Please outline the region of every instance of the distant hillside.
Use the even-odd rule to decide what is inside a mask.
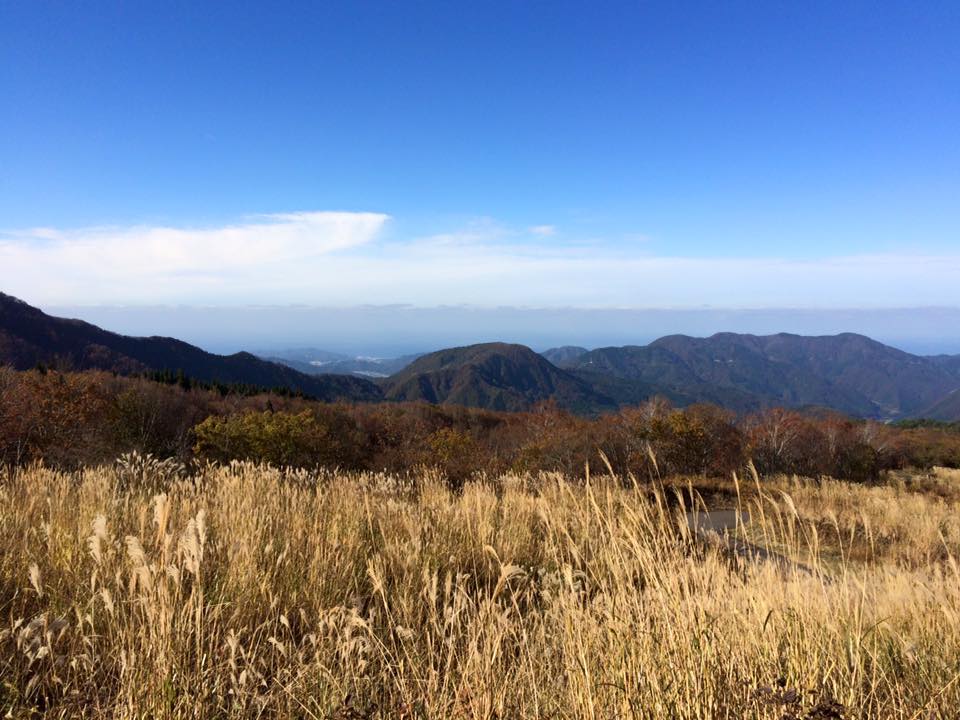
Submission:
[[[525,410],[542,401],[553,399],[560,406],[573,411],[585,413],[616,409],[617,402],[596,391],[585,381],[558,368],[525,346],[500,343],[490,343],[444,350],[423,356],[383,383],[387,399],[453,404],[499,410]]]
[[[540,354],[553,364],[562,368],[565,364],[574,362],[589,351],[586,348],[578,346],[562,346],[555,348],[548,349]]]
[[[255,351],[254,354],[263,359],[274,361],[292,362],[308,364],[315,362],[327,363],[342,360],[347,360],[351,359],[349,355],[313,348],[306,347],[304,348],[292,348],[280,350],[267,350]]]
[[[132,337],[116,334],[82,321],[52,317],[13,297],[0,293],[0,363],[27,370],[40,363],[66,369],[99,369],[129,374],[152,370],[182,370],[187,376],[203,381],[254,385],[266,388],[281,387],[298,391],[321,400],[378,400],[383,396],[378,386],[364,379],[350,376],[310,376],[242,352],[227,356],[215,355],[176,339],[161,337]]]
[[[915,417],[954,423],[960,421],[960,390],[956,390],[929,407],[919,412],[915,413]]]
[[[595,349],[563,365],[602,391],[615,381],[628,388],[631,383],[642,383],[638,395],[645,391],[662,393],[681,403],[704,401],[719,403],[736,410],[749,410],[775,405],[794,406],[821,406],[864,417],[890,418],[908,415],[931,405],[960,386],[960,378],[951,370],[949,360],[939,361],[909,354],[856,334],[814,337],[785,334],[760,336],[720,333],[704,339],[678,335],[664,337],[646,346]]]
[[[960,382],[960,355],[938,355],[936,356],[929,356],[927,359],[936,365],[952,375]]]

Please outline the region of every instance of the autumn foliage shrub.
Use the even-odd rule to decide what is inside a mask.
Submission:
[[[316,464],[324,449],[324,433],[308,411],[297,414],[266,412],[247,412],[241,415],[223,417],[213,416],[209,417],[195,427],[196,442],[195,451],[199,457],[221,462],[236,459],[255,459],[279,465],[302,465],[310,463]]]
[[[527,413],[508,413],[423,403],[325,404],[290,395],[231,393],[187,383],[168,383],[101,373],[19,372],[0,368],[0,465],[23,465],[39,460],[62,469],[109,463],[122,454],[132,452],[179,460],[253,460],[283,465],[408,473],[424,467],[436,467],[456,486],[477,474],[560,472],[570,477],[583,477],[587,465],[643,480],[676,475],[728,477],[752,460],[759,473],[874,480],[887,470],[911,467],[960,467],[960,431],[953,427],[918,424],[902,427],[834,415],[774,408],[741,418],[711,404],[677,408],[660,398],[597,417],[576,416],[548,402]]]

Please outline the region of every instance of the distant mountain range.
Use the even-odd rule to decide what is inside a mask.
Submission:
[[[658,392],[681,404],[704,401],[717,403],[740,412],[776,405],[791,407],[820,406],[859,416],[889,419],[922,414],[960,387],[960,358],[955,356],[921,357],[904,352],[859,335],[849,333],[832,336],[810,337],[787,334],[760,336],[720,333],[710,337],[666,336],[646,346],[603,348],[579,354],[565,352],[569,359],[557,361],[561,367],[592,383],[597,389],[622,399],[632,392],[636,397]]]
[[[670,335],[647,345],[588,349],[569,345],[539,354],[522,345],[487,343],[392,359],[355,358],[308,348],[285,351],[273,361],[247,353],[219,356],[172,338],[122,336],[81,321],[54,317],[0,292],[0,363],[27,370],[39,363],[73,369],[101,369],[130,374],[151,370],[179,370],[198,380],[248,384],[267,388],[284,387],[323,400],[372,401],[427,401],[513,411],[528,409],[548,399],[576,413],[601,413],[663,394],[678,405],[709,401],[742,413],[775,406],[830,408],[851,415],[880,419],[923,417],[951,421],[960,420],[960,356],[916,356],[855,334],[814,337],[785,334],[762,336],[722,333],[706,338]]]
[[[116,334],[82,321],[52,317],[13,297],[0,293],[0,363],[27,370],[39,364],[75,370],[98,369],[130,374],[153,370],[182,370],[187,376],[202,381],[253,385],[265,388],[288,388],[322,400],[379,400],[382,395],[380,388],[370,381],[349,375],[315,376],[300,373],[284,365],[268,362],[243,352],[227,356],[215,355],[176,339],[163,337],[132,337]]]

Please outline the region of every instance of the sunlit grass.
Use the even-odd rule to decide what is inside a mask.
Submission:
[[[705,542],[688,530],[680,494],[594,475],[586,485],[552,475],[502,478],[469,484],[456,494],[428,473],[413,483],[382,475],[308,474],[240,463],[181,478],[174,466],[129,465],[68,475],[37,468],[1,479],[0,490],[0,712],[13,716],[87,717],[520,718],[956,718],[960,691],[960,579],[954,558],[958,542],[956,505],[944,498],[894,487],[864,488],[837,481],[774,480],[742,501],[750,511],[749,538],[805,565],[753,562],[730,557],[723,542]]]

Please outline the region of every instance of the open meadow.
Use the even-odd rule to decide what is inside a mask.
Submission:
[[[750,521],[734,533],[742,540],[777,551],[773,562],[736,555],[723,540],[691,534],[685,511],[701,507],[694,479],[667,486],[595,474],[574,482],[554,473],[479,479],[454,492],[428,470],[407,479],[379,474],[288,471],[245,463],[210,465],[189,476],[175,464],[134,458],[113,466],[63,474],[37,466],[2,476],[0,483],[0,710],[6,717],[181,718],[747,718],[956,718],[960,709],[960,513],[960,475],[954,471],[892,476],[876,486],[785,478],[746,478],[712,501],[749,512]]]

